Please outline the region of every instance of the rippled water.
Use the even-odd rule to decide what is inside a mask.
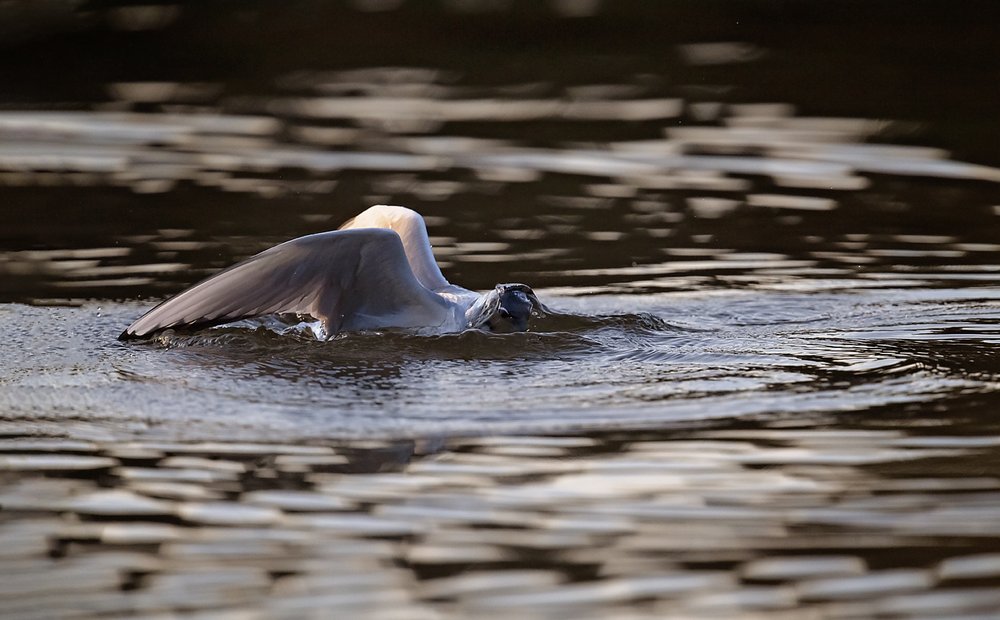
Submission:
[[[568,0],[523,13],[502,3],[451,2],[425,12],[397,2],[318,6],[309,15],[249,3],[243,12],[210,6],[42,6],[15,30],[1,27],[0,102],[0,566],[0,615],[22,618],[231,612],[240,617],[309,617],[333,609],[378,618],[545,617],[993,617],[1000,604],[998,435],[1000,310],[1000,165],[995,122],[998,42],[989,24],[929,3],[902,15],[872,2],[860,13],[766,3],[610,7]],[[526,334],[421,337],[392,332],[343,334],[327,342],[244,324],[123,344],[116,335],[157,301],[242,258],[295,236],[330,229],[374,203],[404,204],[424,214],[441,268],[453,283],[482,290],[510,280],[528,283],[556,314],[536,321]]]
[[[992,370],[992,347],[999,341],[1000,292],[990,289],[875,289],[810,292],[736,290],[705,293],[649,293],[638,295],[545,296],[546,302],[567,315],[537,321],[531,332],[498,336],[476,331],[433,338],[390,333],[347,334],[326,343],[249,326],[209,330],[195,335],[167,334],[147,343],[118,343],[114,335],[144,307],[133,304],[87,304],[78,308],[4,307],[4,319],[35,327],[10,335],[4,368],[2,404],[8,419],[56,422],[63,418],[99,424],[104,430],[172,437],[308,438],[312,437],[425,436],[487,432],[545,432],[645,427],[750,416],[817,415],[908,403],[924,405],[972,392],[991,393],[997,377]]]

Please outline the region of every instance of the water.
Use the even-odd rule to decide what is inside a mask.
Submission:
[[[1,613],[15,618],[200,612],[295,618],[336,608],[365,617],[804,617],[990,617],[1000,608],[997,347],[1000,342],[1000,156],[994,119],[997,43],[988,23],[929,3],[907,13],[869,3],[864,24],[826,9],[758,4],[615,8],[562,1],[536,13],[461,2],[432,10],[319,7],[310,17],[251,4],[244,10],[162,6],[41,10],[6,42],[0,119],[0,570],[25,577],[0,580]],[[392,332],[345,334],[327,342],[240,325],[122,344],[116,335],[157,301],[246,256],[298,235],[330,229],[374,203],[403,204],[423,213],[445,277],[469,289],[525,281],[557,315],[535,321],[528,333],[421,337]]]
[[[530,433],[673,426],[679,423],[764,416],[811,415],[941,401],[971,392],[989,393],[997,375],[990,370],[1000,311],[1000,293],[991,289],[872,289],[833,291],[814,292],[776,290],[627,295],[547,296],[545,301],[569,316],[540,319],[527,334],[492,335],[476,331],[435,337],[387,333],[348,334],[323,343],[306,336],[281,336],[263,327],[237,326],[188,335],[169,333],[146,343],[116,342],[117,331],[145,307],[135,304],[86,304],[78,308],[7,305],[3,318],[36,327],[9,338],[3,373],[3,406],[7,420],[71,419],[99,426],[98,437],[119,425],[116,435],[253,440],[262,436],[289,441],[320,437],[428,437],[485,432]]]

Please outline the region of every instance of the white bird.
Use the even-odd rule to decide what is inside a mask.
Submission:
[[[273,314],[307,315],[320,322],[327,337],[340,332],[394,328],[408,329],[423,334],[451,333],[476,328],[498,331],[525,331],[530,317],[544,314],[546,310],[529,287],[522,284],[500,284],[484,295],[449,283],[443,276],[434,258],[423,218],[412,209],[377,204],[345,223],[338,230],[300,237],[272,247],[198,283],[158,305],[134,322],[118,338],[122,340],[145,337],[170,328],[198,329]]]

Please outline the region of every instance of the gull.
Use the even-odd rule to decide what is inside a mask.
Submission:
[[[328,338],[342,332],[398,328],[426,335],[460,332],[470,328],[501,333],[527,331],[530,317],[544,315],[547,311],[530,287],[519,283],[499,284],[484,295],[449,283],[442,274],[434,258],[423,218],[415,211],[401,206],[374,205],[335,230],[304,236],[280,244],[236,264],[196,284],[151,309],[122,332],[118,340],[148,337],[168,329],[200,329],[268,315],[295,315],[311,317],[322,325],[321,337]]]

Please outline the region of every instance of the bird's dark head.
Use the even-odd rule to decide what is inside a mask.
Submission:
[[[495,307],[486,322],[486,326],[491,331],[497,333],[523,332],[527,330],[530,317],[544,314],[544,308],[531,288],[523,284],[510,283],[497,285],[491,295],[496,297]]]

